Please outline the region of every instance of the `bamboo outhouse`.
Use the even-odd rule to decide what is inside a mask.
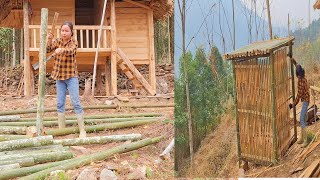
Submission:
[[[106,95],[117,95],[117,71],[123,71],[133,83],[136,89],[145,91],[154,96],[156,87],[155,70],[154,35],[154,20],[166,18],[173,13],[173,0],[107,0],[105,20],[102,29],[102,34],[97,64],[97,86],[102,86],[101,73],[105,72],[105,79]],[[25,95],[31,95],[33,87],[32,83],[33,71],[31,65],[38,61],[40,34],[40,14],[41,8],[48,8],[49,12],[48,23],[52,23],[54,13],[58,12],[59,16],[56,28],[55,36],[59,38],[60,25],[65,21],[71,21],[74,25],[74,37],[78,40],[77,63],[79,72],[93,72],[94,62],[97,45],[98,34],[105,0],[14,0],[8,1],[0,0],[0,6],[2,9],[0,16],[0,26],[5,27],[24,28],[24,73]],[[149,68],[149,77],[145,79],[136,68],[141,65],[147,65]],[[47,72],[51,72],[53,63],[49,61],[47,64]]]
[[[225,54],[224,59],[232,61],[234,74],[236,121],[237,130],[238,150],[239,160],[248,161],[261,164],[275,163],[278,159],[282,157],[291,144],[296,140],[296,127],[291,125],[289,115],[290,111],[288,107],[290,102],[290,99],[294,97],[293,65],[287,56],[288,52],[292,54],[292,49],[293,37],[272,40],[253,43],[234,52]],[[294,116],[294,124],[296,124],[296,119]]]

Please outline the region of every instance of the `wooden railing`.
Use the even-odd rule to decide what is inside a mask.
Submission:
[[[90,26],[88,25],[84,26],[76,25],[78,26],[74,26],[74,31],[73,29],[75,39],[78,40],[78,51],[83,52],[95,52],[95,48],[97,48],[98,36],[100,26]],[[30,35],[30,51],[39,51],[40,37],[40,25],[29,25]],[[102,51],[110,51],[111,45],[111,38],[110,34],[111,26],[103,26],[102,29],[102,33],[99,50]],[[57,27],[57,28],[54,33],[55,38],[56,37],[60,37],[60,27],[55,26]],[[52,26],[48,26],[48,33]]]

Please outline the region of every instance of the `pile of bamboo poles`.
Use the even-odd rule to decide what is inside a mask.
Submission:
[[[45,136],[32,137],[35,135],[28,132],[30,128],[34,127],[36,122],[36,118],[23,118],[17,115],[11,115],[9,116],[0,116],[0,180],[26,176],[25,179],[37,179],[40,177],[47,176],[52,171],[60,169],[65,170],[71,169],[102,160],[113,154],[131,151],[147,145],[155,143],[160,141],[160,137],[149,139],[149,138],[142,140],[142,134],[132,134],[86,137],[88,138],[56,139],[52,137],[76,133],[79,132],[75,116],[66,116],[66,123],[68,127],[60,129],[57,128],[57,117],[45,117],[43,120],[44,127],[49,127],[44,132]],[[119,114],[101,115],[85,116],[86,129],[87,133],[107,130],[124,128],[137,126],[159,121],[161,114],[155,113],[142,113],[138,114]],[[137,142],[122,145],[114,148],[88,155],[76,158],[73,153],[69,150],[69,146],[85,145],[90,144],[102,144],[110,142],[119,142],[128,140]]]

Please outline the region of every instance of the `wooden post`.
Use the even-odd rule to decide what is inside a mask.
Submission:
[[[241,153],[240,136],[239,120],[238,111],[238,103],[237,96],[236,81],[235,66],[234,62],[232,62],[233,76],[233,85],[234,83],[233,92],[235,108],[235,113],[236,125],[237,141],[237,150],[239,165],[240,167],[241,161]]]
[[[24,63],[23,62],[24,56],[24,29],[20,29],[20,34],[21,32],[20,37],[20,64]]]
[[[292,51],[292,43],[290,40],[289,45],[289,53],[290,57],[291,71],[291,75],[292,91],[292,98],[294,103],[295,99],[295,89],[294,72],[294,65],[291,58],[293,57],[291,56],[293,52]],[[294,143],[297,139],[297,125],[296,112],[296,108],[297,107],[293,106],[293,110],[294,126],[294,141],[293,139]]]
[[[110,95],[117,95],[117,57],[117,52],[116,27],[116,17],[115,8],[115,0],[111,0],[111,19],[110,17],[111,25],[111,84],[112,94]]]
[[[170,18],[169,16],[167,20],[168,21],[167,25],[168,27],[168,63],[172,64],[170,63],[172,63],[171,56],[171,39],[170,24]]]
[[[272,28],[271,18],[270,9],[270,5],[269,0],[266,0],[267,5],[267,9],[268,17],[269,26],[270,40],[273,39]]]
[[[27,96],[31,96],[31,75],[31,69],[29,51],[29,11],[28,0],[24,0],[23,2],[24,20],[24,95]]]
[[[112,91],[111,88],[111,63],[110,59],[108,59],[106,60],[105,69],[105,84],[106,92],[106,96],[110,96]]]
[[[150,59],[149,68],[149,82],[153,90],[156,90],[156,82],[155,67],[155,63],[154,46],[154,31],[153,14],[153,10],[151,9],[149,10],[148,11],[148,19],[149,37],[149,61]]]
[[[16,48],[16,38],[17,40],[16,35],[16,29],[14,28],[11,30],[13,31],[12,42],[12,55],[13,53],[12,62],[12,67],[16,66],[17,51]]]
[[[35,85],[34,70],[33,72],[31,63],[34,57],[32,55],[30,58],[29,64],[30,72],[30,76],[29,76],[31,81],[30,86],[31,91],[31,95],[34,95],[35,93]]]
[[[102,28],[104,21],[105,17],[105,13],[107,4],[107,0],[104,0],[103,13],[102,12],[101,22],[99,30],[97,46],[95,56],[94,66],[93,73],[92,92],[91,93],[93,97],[94,95],[95,87],[95,83],[97,67],[98,56],[100,45],[102,33]],[[89,40],[88,39],[88,30],[87,33],[87,44]]]
[[[278,145],[277,134],[276,117],[276,109],[275,98],[276,100],[275,93],[275,85],[274,68],[274,57],[272,49],[270,52],[269,59],[270,64],[271,84],[271,95],[272,117],[272,121],[273,139],[273,144],[274,162],[272,163],[276,163],[278,160]]]
[[[97,83],[97,92],[101,97],[102,93],[101,95],[102,84],[101,71],[100,66],[99,65],[97,68],[97,75],[96,79]]]
[[[46,70],[46,64],[45,66],[46,54],[47,35],[48,23],[48,9],[46,8],[42,8],[41,11],[41,16],[40,37],[40,41],[39,62],[39,75],[38,92],[38,96],[37,117],[36,125],[37,129],[37,136],[42,136],[43,126],[44,104],[45,96],[45,90]]]

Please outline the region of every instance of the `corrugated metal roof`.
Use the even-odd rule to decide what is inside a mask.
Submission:
[[[233,52],[228,53],[224,54],[224,59],[229,60],[234,60],[242,58],[246,58],[256,56],[263,56],[269,54],[270,50],[273,50],[285,45],[288,45],[289,42],[294,40],[294,37],[285,37],[287,38],[282,38],[271,40],[255,42],[249,45],[239,49]]]

